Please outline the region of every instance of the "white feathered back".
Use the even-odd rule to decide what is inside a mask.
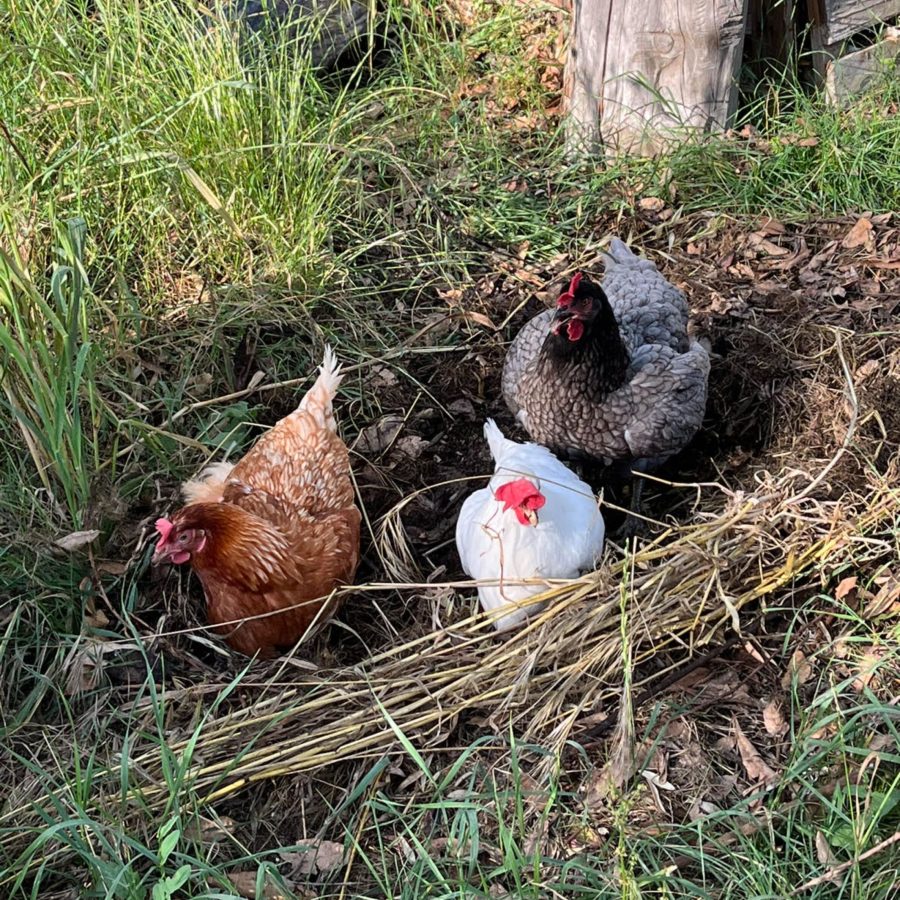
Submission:
[[[590,487],[567,468],[547,448],[531,443],[522,444],[506,439],[495,422],[489,419],[483,428],[495,463],[495,471],[488,486],[473,493],[464,503],[457,523],[456,541],[463,568],[469,576],[480,582],[478,592],[483,609],[492,610],[522,601],[548,590],[547,579],[574,578],[583,570],[593,566],[602,549],[605,531],[602,516]],[[520,524],[513,509],[505,510],[494,494],[503,484],[525,477],[545,496],[546,503],[538,512],[537,527]],[[503,630],[522,624],[529,613],[539,611],[546,604],[533,604],[525,608],[515,608],[495,620],[496,628]]]

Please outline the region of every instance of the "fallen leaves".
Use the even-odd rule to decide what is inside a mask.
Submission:
[[[790,728],[784,719],[781,702],[778,700],[772,700],[768,702],[763,711],[763,722],[767,733],[772,736],[776,737],[780,737],[787,733]]]
[[[643,197],[638,202],[638,207],[641,211],[649,213],[658,213],[664,209],[666,204],[664,200],[658,197]]]
[[[756,785],[762,785],[767,789],[771,789],[778,782],[778,775],[764,760],[757,749],[747,737],[742,729],[736,716],[732,720],[732,727],[737,749],[749,780]]]
[[[749,235],[748,240],[749,246],[759,252],[769,256],[786,256],[790,253],[789,249],[778,245],[766,238],[762,233],[754,232]]]
[[[870,252],[874,250],[873,224],[869,218],[860,217],[841,242],[841,246],[845,249],[855,249],[861,247],[865,247]]]
[[[97,608],[95,596],[89,596],[85,604],[83,621],[85,626],[95,629],[102,629],[109,625],[109,620],[105,613],[102,609]]]
[[[843,599],[856,589],[858,580],[856,576],[849,576],[851,577],[846,577],[840,581],[835,590],[835,599],[839,601]]]
[[[196,822],[188,822],[185,827],[185,834],[189,839],[198,841],[207,845],[234,838],[235,821],[227,816],[220,816],[215,820],[200,815]]]
[[[58,539],[54,542],[57,547],[70,552],[80,549],[88,545],[98,538],[101,533],[97,530],[85,530],[70,533]]]
[[[465,310],[459,310],[456,314],[460,320],[471,322],[492,331],[497,331],[498,329],[494,322],[486,315],[477,311]]]
[[[824,834],[821,830],[817,830],[815,838],[816,854],[820,864],[827,867],[831,871],[838,865],[838,861],[833,852]],[[831,874],[827,880],[829,880],[836,884],[843,880],[839,874]]]
[[[884,648],[871,645],[863,651],[856,664],[856,675],[852,683],[855,690],[861,693],[867,689],[877,687],[880,680],[880,670],[887,654]]]
[[[900,614],[900,580],[892,574],[886,574],[875,579],[875,583],[879,585],[877,592],[867,600],[862,612],[863,617],[869,621],[884,616],[895,616]]]
[[[282,858],[292,866],[292,876],[307,876],[331,872],[342,864],[344,857],[344,845],[333,841],[323,840],[296,851],[282,854]]]
[[[384,452],[391,447],[397,438],[405,423],[404,418],[396,414],[389,414],[382,417],[362,430],[359,435],[355,449],[366,456],[376,456]]]
[[[710,291],[709,296],[709,309],[711,313],[722,316],[727,315],[737,318],[746,318],[750,315],[748,301],[744,297],[732,296],[726,297],[716,291]]]
[[[787,668],[783,674],[781,680],[781,687],[785,690],[789,690],[795,682],[799,687],[809,681],[813,674],[813,669],[805,654],[802,650],[798,649],[794,651]]]
[[[396,445],[397,450],[413,460],[418,459],[429,445],[429,441],[417,435],[408,435],[397,440]]]
[[[270,874],[249,870],[237,870],[226,873],[229,879],[241,897],[247,900],[295,900],[299,898],[310,900],[316,896],[308,891],[300,891],[294,881],[305,881],[311,876],[331,872],[342,864],[344,856],[344,848],[342,844],[325,839],[297,850],[280,853],[282,860],[291,866],[290,877],[281,879],[285,887],[278,886]]]
[[[291,891],[286,891],[275,885],[269,876],[264,874],[261,881],[256,871],[244,870],[234,870],[227,873],[227,877],[239,895],[246,900],[292,900],[296,895]],[[261,884],[261,889],[258,889],[258,884]]]

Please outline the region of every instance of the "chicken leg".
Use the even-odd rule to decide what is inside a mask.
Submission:
[[[619,541],[626,541],[633,537],[639,536],[646,531],[647,524],[642,515],[642,496],[644,484],[644,480],[642,476],[656,468],[657,461],[652,459],[640,459],[632,463],[631,468],[632,493],[630,506],[630,510],[623,523],[617,530],[615,536]]]

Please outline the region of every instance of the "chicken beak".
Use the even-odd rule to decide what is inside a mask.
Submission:
[[[538,520],[537,511],[530,509],[524,509],[523,513],[528,523],[532,527],[536,527],[538,524]]]
[[[567,308],[562,309],[557,309],[551,321],[551,330],[555,336],[559,334],[566,323],[571,320],[574,316],[571,310]]]

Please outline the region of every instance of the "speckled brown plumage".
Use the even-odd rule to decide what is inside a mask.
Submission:
[[[233,648],[244,653],[268,656],[295,643],[314,622],[323,623],[336,610],[336,602],[327,598],[334,589],[353,580],[359,557],[360,512],[355,506],[347,448],[337,433],[331,403],[341,379],[333,355],[327,350],[320,376],[295,411],[274,425],[234,467],[220,462],[183,488],[187,503],[164,528],[157,554],[169,552],[178,535],[189,534],[194,545],[189,561],[204,587],[209,620]]]
[[[658,462],[683,449],[701,425],[705,409],[709,364],[708,351],[687,336],[688,306],[681,292],[663,278],[652,262],[636,257],[624,243],[614,238],[610,246],[602,290],[585,278],[572,295],[572,308],[552,310],[537,315],[524,326],[509,349],[502,376],[502,392],[510,408],[532,439],[558,452],[591,456],[609,462],[616,460]],[[564,327],[555,335],[553,329],[579,318],[584,333],[575,339],[568,338]]]

